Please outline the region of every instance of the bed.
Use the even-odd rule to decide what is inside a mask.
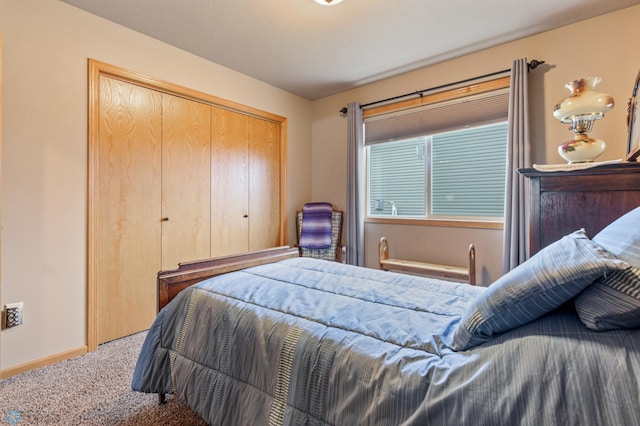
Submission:
[[[179,270],[159,273],[159,314],[147,335],[133,375],[132,386],[135,391],[173,395],[191,407],[211,425],[520,425],[561,424],[627,425],[640,423],[640,231],[634,230],[640,222],[640,207],[619,219],[591,239],[580,229],[551,244],[487,288],[358,267],[297,256],[297,249],[284,247],[250,254],[181,265]]]

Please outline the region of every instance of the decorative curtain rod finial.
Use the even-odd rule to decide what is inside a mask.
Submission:
[[[542,61],[536,60],[535,59],[528,63],[528,68],[529,70],[533,70],[535,69],[539,66],[545,63],[545,61]]]

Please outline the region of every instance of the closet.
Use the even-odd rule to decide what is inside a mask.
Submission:
[[[280,148],[280,126],[275,123],[218,107],[212,107],[212,182],[216,189],[212,192],[211,225],[212,257],[253,251],[280,245],[280,229],[279,224],[280,198],[277,190],[280,186]]]
[[[282,205],[283,133],[284,119],[241,106],[166,83],[149,84],[149,79],[96,61],[90,61],[90,87],[94,88],[90,102],[88,316],[88,347],[93,350],[101,343],[147,329],[156,316],[156,278],[158,271],[177,268],[179,262],[194,260],[279,246],[284,241]]]
[[[162,115],[161,214],[162,270],[176,268],[179,262],[191,259],[203,259],[211,256],[210,222],[211,198],[211,161],[210,157],[211,137],[210,106],[205,104],[170,95],[162,94]]]
[[[95,212],[97,216],[95,250],[96,275],[98,280],[97,309],[99,319],[98,344],[141,330],[139,324],[146,324],[153,319],[154,298],[153,289],[148,283],[155,270],[160,269],[162,251],[159,237],[161,230],[161,179],[162,125],[161,114],[162,94],[155,91],[107,78],[100,78],[101,97],[100,112],[97,179],[93,194],[96,201]]]

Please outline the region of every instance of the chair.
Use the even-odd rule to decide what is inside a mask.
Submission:
[[[342,244],[342,232],[344,212],[332,208],[331,215],[331,243],[329,248],[317,249],[307,248],[300,246],[301,237],[303,230],[304,223],[302,210],[296,212],[296,228],[297,244],[301,257],[309,257],[345,263],[346,259],[346,248]]]

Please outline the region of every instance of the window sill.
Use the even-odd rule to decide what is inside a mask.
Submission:
[[[504,230],[504,220],[471,220],[449,219],[426,219],[391,217],[367,217],[364,219],[365,223],[382,224],[407,225],[420,226],[447,227],[468,228]]]

